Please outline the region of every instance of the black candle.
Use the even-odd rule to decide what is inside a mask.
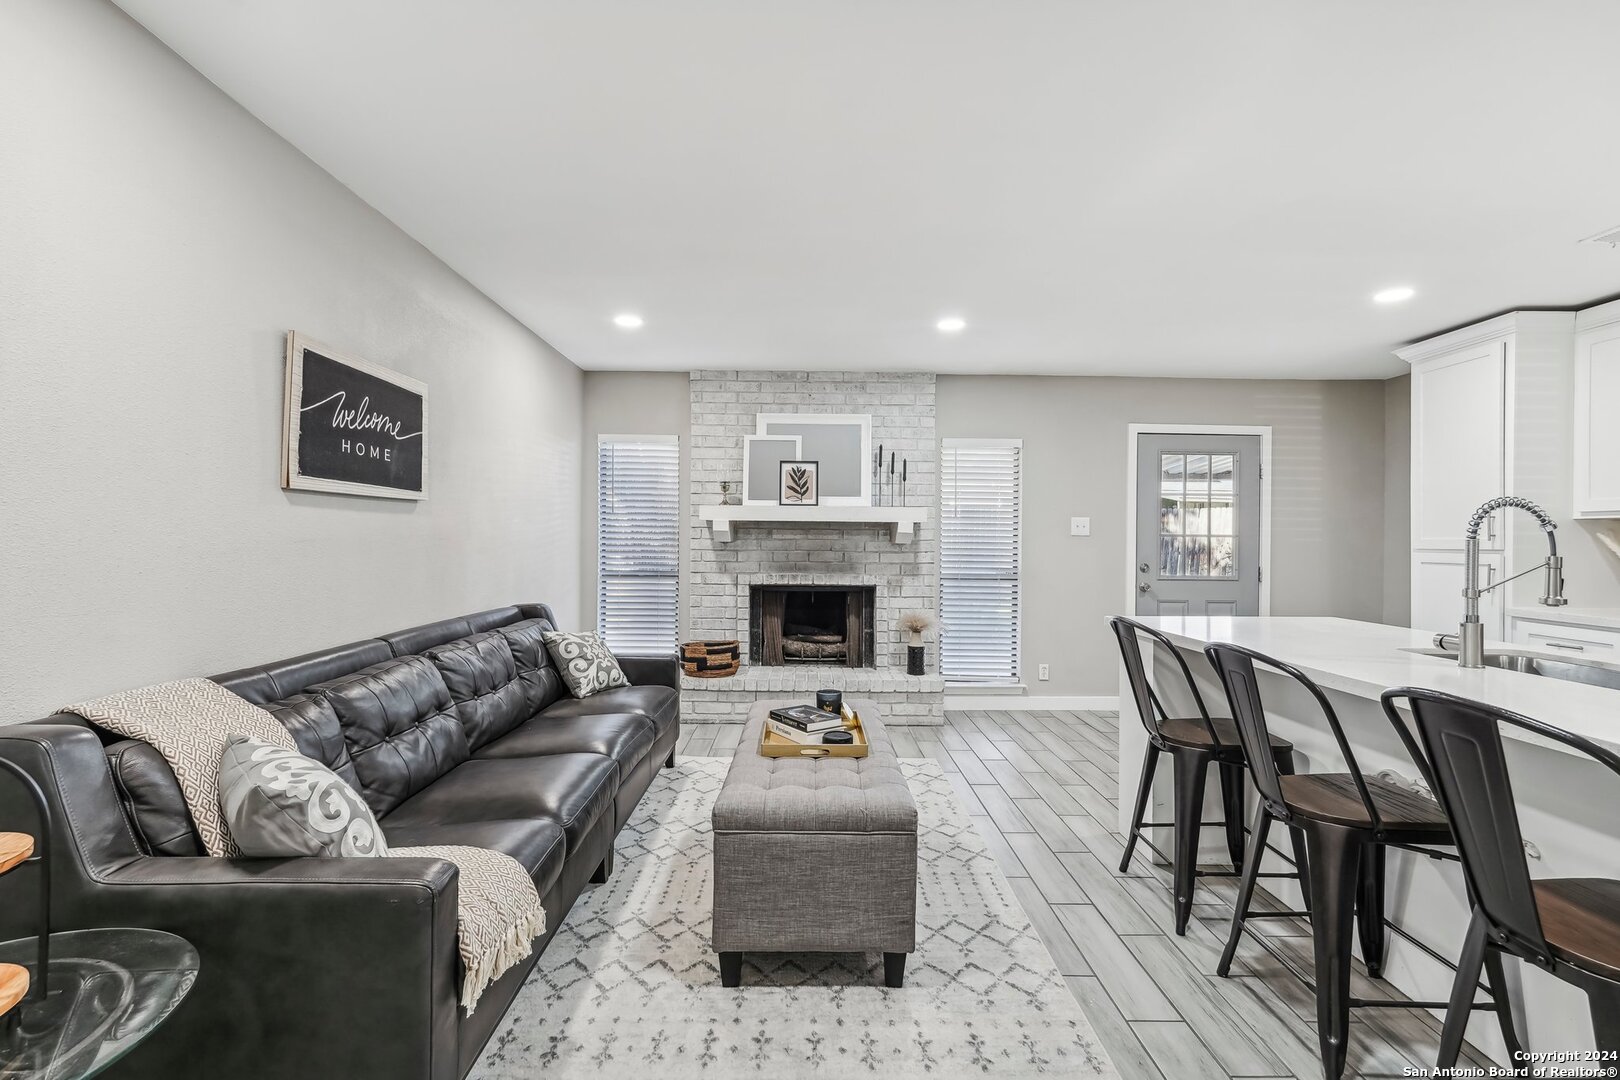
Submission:
[[[907,475],[908,459],[901,462],[901,478],[903,484],[905,482]]]
[[[889,474],[892,476],[895,470],[895,462],[896,452],[891,451],[889,461]]]

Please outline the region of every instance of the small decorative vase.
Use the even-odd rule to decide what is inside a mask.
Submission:
[[[920,676],[925,674],[925,647],[919,644],[907,646],[907,655],[908,659],[907,668],[908,675]]]

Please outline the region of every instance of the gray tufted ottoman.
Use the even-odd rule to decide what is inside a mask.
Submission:
[[[761,726],[769,709],[796,702],[764,701],[753,706],[725,782],[713,808],[714,858],[713,946],[719,954],[722,984],[739,986],[743,952],[883,952],[887,986],[902,986],[906,954],[914,950],[917,867],[917,811],[892,745],[871,702],[849,702],[861,716],[871,749],[866,758],[766,758],[757,752]]]

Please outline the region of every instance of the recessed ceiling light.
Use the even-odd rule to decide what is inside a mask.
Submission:
[[[1383,289],[1372,296],[1374,302],[1382,304],[1400,303],[1412,298],[1416,294],[1412,287],[1400,286]]]
[[[957,316],[949,316],[940,319],[936,324],[937,330],[947,333],[956,333],[962,331],[966,325],[965,319]]]
[[[640,315],[632,313],[622,313],[613,316],[613,323],[621,329],[630,330],[638,329],[643,326],[644,320]]]

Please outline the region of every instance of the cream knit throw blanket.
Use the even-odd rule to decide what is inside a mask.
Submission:
[[[176,776],[205,850],[210,856],[239,857],[240,851],[226,829],[219,799],[219,765],[228,736],[238,733],[294,751],[298,750],[290,734],[272,714],[207,679],[184,679],[115,694],[64,708],[115,734],[148,743],[163,755]],[[443,858],[459,867],[458,942],[464,973],[461,1002],[470,1016],[484,988],[531,953],[533,940],[545,932],[545,916],[534,882],[514,858],[493,850],[463,846],[391,848],[385,857]]]

